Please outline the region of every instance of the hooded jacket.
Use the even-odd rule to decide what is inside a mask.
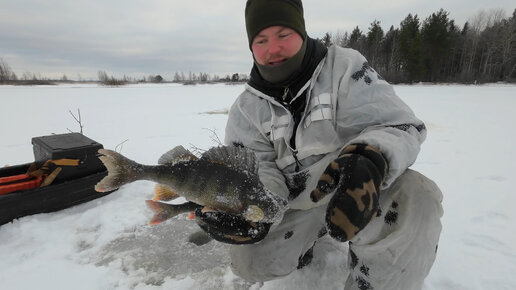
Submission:
[[[290,209],[307,209],[327,204],[332,195],[327,196],[315,204],[310,198],[310,193],[316,186],[319,178],[329,163],[337,157],[342,149],[349,144],[362,143],[371,145],[379,149],[388,161],[389,170],[382,186],[386,188],[415,161],[421,144],[426,137],[426,129],[424,123],[417,118],[412,111],[396,94],[391,85],[382,79],[368,64],[365,58],[358,51],[331,45],[326,55],[318,65],[313,74],[292,99],[305,96],[306,104],[301,118],[296,128],[293,116],[286,106],[273,97],[247,84],[244,91],[237,99],[230,109],[225,135],[225,143],[244,146],[254,151],[259,162],[259,176],[264,185],[273,192],[289,200]]]

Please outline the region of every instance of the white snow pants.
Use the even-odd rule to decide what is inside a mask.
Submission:
[[[381,213],[375,218],[358,234],[349,243],[348,263],[350,272],[344,290],[388,290],[409,290],[422,288],[424,278],[428,275],[435,259],[441,227],[440,217],[444,214],[441,206],[442,194],[434,182],[414,170],[408,170],[389,187],[382,192],[380,198]],[[282,222],[268,234],[266,238],[257,244],[233,246],[229,248],[233,272],[243,278],[254,282],[270,280],[285,276],[297,269],[299,259],[325,233],[325,220],[326,206],[321,206],[308,210],[291,210],[286,213]]]

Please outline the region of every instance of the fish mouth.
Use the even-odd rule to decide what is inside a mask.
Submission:
[[[274,196],[271,203],[267,205],[261,204],[260,206],[256,205],[249,205],[243,214],[244,218],[249,221],[254,222],[270,223],[274,223],[282,219],[283,215],[289,208],[288,201],[278,196]]]
[[[259,207],[255,205],[250,205],[247,209],[244,214],[244,218],[252,222],[259,222],[263,220],[265,216],[265,215],[262,209]]]

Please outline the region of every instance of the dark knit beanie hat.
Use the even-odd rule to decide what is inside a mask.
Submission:
[[[299,33],[305,41],[307,33],[306,34],[303,12],[303,8],[301,0],[248,0],[246,4],[245,13],[246,28],[250,47],[255,36],[264,29],[271,26],[284,26],[292,29]]]

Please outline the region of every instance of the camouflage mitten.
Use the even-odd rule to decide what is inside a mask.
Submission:
[[[231,244],[252,244],[261,241],[267,234],[270,228],[271,224],[268,223],[250,222],[241,217],[231,214],[222,212],[214,211],[203,212],[201,209],[196,209],[195,214],[196,220],[200,227],[210,236],[214,239],[221,242]]]
[[[328,205],[326,215],[326,221],[330,236],[340,241],[346,241],[351,239],[369,223],[376,214],[379,206],[379,199],[380,187],[388,169],[388,163],[379,150],[371,146],[364,144],[352,144],[343,149],[340,156],[329,165],[319,180],[316,188],[311,194],[312,201],[317,202],[330,193],[335,192]]]

